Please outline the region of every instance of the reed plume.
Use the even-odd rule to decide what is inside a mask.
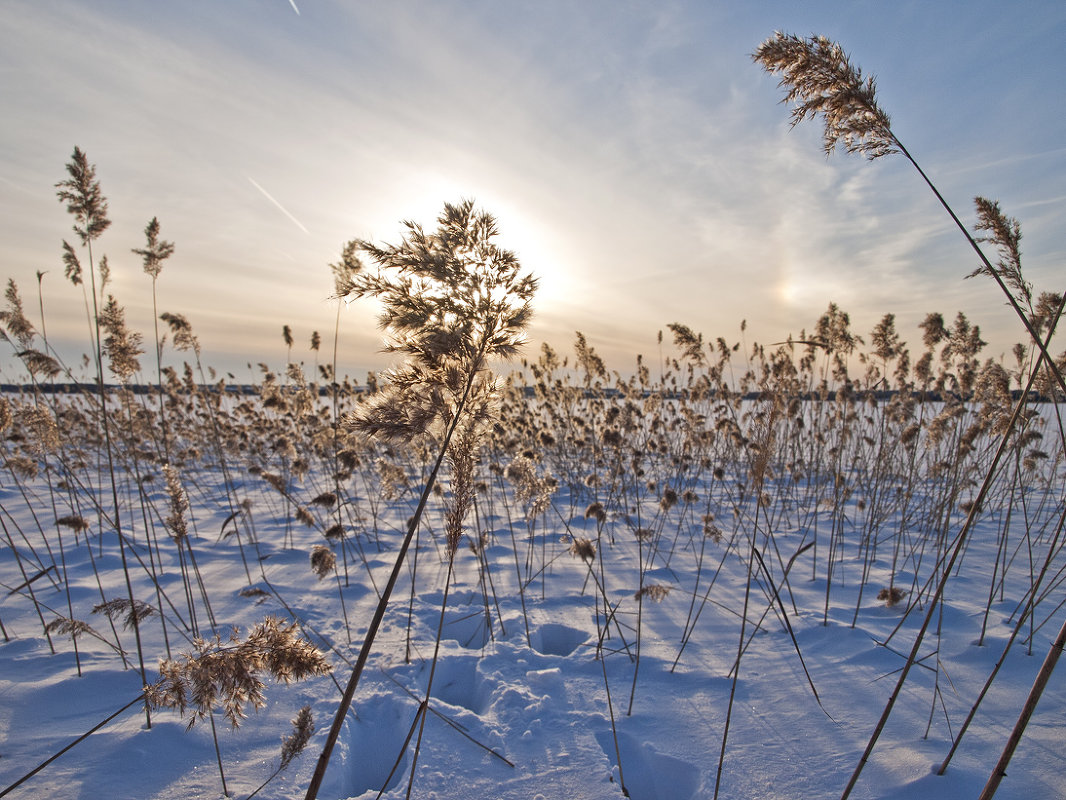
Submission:
[[[873,77],[863,78],[861,70],[853,65],[840,45],[823,36],[814,36],[805,39],[793,35],[777,32],[760,46],[751,57],[769,72],[781,74],[780,86],[789,89],[782,102],[794,104],[791,117],[793,127],[805,119],[824,116],[824,149],[827,156],[841,143],[850,153],[861,153],[871,160],[900,151],[900,145],[891,131],[890,118],[876,102],[876,85]]]
[[[1020,242],[1022,237],[1020,224],[1017,219],[1006,216],[1000,208],[999,203],[979,196],[974,199],[978,221],[974,230],[987,232],[986,235],[977,238],[977,242],[987,242],[995,245],[1001,256],[995,266],[982,264],[966,277],[974,277],[982,274],[994,278],[998,276],[1011,290],[1014,298],[1019,304],[1024,304],[1031,312],[1033,309],[1032,284],[1025,280],[1022,275]]]
[[[118,617],[123,618],[123,627],[128,630],[132,630],[144,619],[155,614],[155,608],[141,601],[135,601],[131,603],[128,599],[119,597],[94,606],[91,613],[102,613],[112,620]]]
[[[145,229],[146,247],[132,249],[133,253],[143,257],[143,271],[154,280],[159,276],[164,261],[174,253],[175,249],[174,243],[159,239],[160,223],[154,216]]]
[[[198,358],[200,354],[200,344],[192,330],[192,326],[184,315],[165,312],[158,317],[167,324],[170,330],[174,347],[179,351],[192,350]]]
[[[194,652],[181,654],[180,658],[162,660],[159,666],[160,680],[144,688],[147,700],[154,707],[175,709],[182,716],[190,712],[187,728],[208,717],[215,706],[220,707],[233,728],[237,728],[246,716],[248,706],[257,709],[265,706],[264,677],[269,676],[278,681],[289,683],[330,672],[331,667],[322,653],[298,634],[296,623],[285,623],[274,617],[269,617],[252,627],[243,641],[235,631],[225,643],[217,636],[210,640],[194,639]]]
[[[56,524],[62,526],[70,528],[76,533],[83,532],[89,528],[89,524],[81,515],[71,515],[61,517],[56,519]]]
[[[330,548],[319,544],[313,546],[310,557],[311,568],[320,581],[336,568],[336,556]]]
[[[11,342],[16,351],[16,356],[20,358],[34,382],[40,377],[51,380],[62,372],[60,365],[53,357],[33,347],[37,333],[35,328],[25,315],[24,309],[17,285],[14,280],[9,279],[5,294],[8,307],[0,312],[0,339]]]
[[[291,763],[305,748],[314,732],[315,728],[310,706],[305,704],[298,712],[295,718],[291,719],[292,732],[289,736],[283,737],[280,755],[279,765],[259,787],[244,799],[251,800],[275,778],[283,771],[287,769]]]
[[[524,329],[532,314],[530,302],[538,281],[530,275],[521,275],[517,256],[491,242],[498,232],[492,215],[475,210],[470,200],[456,205],[446,204],[436,233],[427,233],[417,224],[406,222],[407,236],[400,245],[379,246],[361,240],[345,248],[345,263],[352,262],[352,271],[345,275],[349,298],[376,297],[385,306],[378,322],[387,333],[385,351],[403,354],[404,362],[386,373],[386,383],[363,408],[349,416],[349,425],[368,435],[407,441],[428,432],[442,433],[457,416],[467,397],[477,398],[495,393],[495,380],[481,372],[488,359],[514,357],[525,338]],[[380,268],[374,273],[355,267],[354,252],[366,253]]]
[[[281,753],[281,769],[286,768],[296,756],[300,754],[306,746],[315,729],[310,706],[304,705],[299,711],[297,715],[291,722],[293,729],[292,735],[284,738]]]
[[[646,584],[634,594],[634,599],[638,599],[645,597],[657,603],[662,602],[669,594],[671,590],[670,586],[662,584]]]
[[[574,537],[571,542],[567,550],[571,555],[590,563],[595,560],[596,550],[595,545],[591,539]]]
[[[5,292],[8,308],[0,312],[0,322],[3,326],[5,339],[9,333],[16,341],[19,347],[24,349],[30,346],[36,333],[35,328],[25,315],[21,298],[19,294],[17,285],[13,279],[9,279]]]
[[[133,375],[141,370],[138,358],[144,352],[141,346],[142,338],[139,333],[129,330],[125,322],[124,310],[119,305],[113,295],[109,295],[99,319],[100,328],[106,333],[103,344],[104,352],[108,358],[110,371],[123,383],[127,383]]]
[[[67,204],[67,211],[76,219],[73,228],[85,246],[96,239],[109,227],[108,204],[102,193],[99,182],[96,178],[95,165],[90,165],[84,152],[75,146],[71,161],[65,166],[70,177],[56,184],[58,200]]]
[[[187,537],[187,524],[185,518],[185,513],[189,506],[188,499],[177,470],[168,464],[162,467],[165,476],[169,513],[164,520],[165,526],[174,540],[180,542]]]

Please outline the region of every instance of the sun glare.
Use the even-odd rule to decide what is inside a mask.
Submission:
[[[536,310],[544,311],[575,292],[571,290],[573,282],[568,276],[571,259],[567,255],[568,249],[548,223],[524,207],[522,203],[505,198],[499,189],[486,188],[475,181],[457,179],[444,173],[422,171],[414,173],[395,190],[397,206],[404,209],[405,218],[429,228],[435,225],[444,203],[456,203],[464,199],[473,199],[478,207],[487,211],[495,217],[499,231],[498,244],[516,253],[524,270],[532,273],[541,281],[533,304]],[[387,233],[381,239],[388,241],[393,234]]]
[[[494,201],[485,203],[485,207],[496,217],[500,233],[499,238],[500,244],[516,253],[524,269],[538,278],[540,282],[534,307],[543,309],[553,305],[564,297],[573,293],[567,290],[571,282],[568,277],[566,248],[549,226],[516,205],[507,202]]]

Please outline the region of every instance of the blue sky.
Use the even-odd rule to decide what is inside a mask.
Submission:
[[[498,218],[501,238],[542,281],[529,354],[544,340],[566,353],[579,329],[615,370],[631,371],[637,353],[657,356],[656,334],[672,321],[736,342],[747,319],[746,342],[776,342],[812,326],[831,300],[850,313],[857,332],[867,334],[883,313],[895,313],[904,338],[919,349],[918,323],[928,311],[968,313],[990,343],[985,356],[1004,354],[1023,335],[990,281],[964,281],[975,259],[911,166],[898,156],[871,163],[840,152],[824,158],[818,122],[791,129],[776,81],[751,62],[750,53],[774,31],[823,34],[840,42],[864,72],[873,74],[894,130],[969,224],[974,194],[996,199],[1023,224],[1023,267],[1037,289],[1061,291],[1066,243],[1066,85],[1063,81],[1066,6],[1060,2],[1015,3],[710,2],[335,2],[299,0],[149,2],[8,0],[0,33],[0,236],[4,277],[17,280],[29,309],[36,309],[36,270],[43,270],[48,332],[73,364],[88,347],[82,294],[63,279],[59,247],[71,224],[53,191],[76,144],[95,162],[114,224],[100,240],[131,325],[151,336],[150,284],[131,248],[142,246],[144,225],[155,215],[177,250],[159,278],[160,309],[187,315],[203,343],[205,362],[246,379],[246,362],[284,363],[281,325],[290,324],[298,341],[293,357],[313,363],[306,345],[313,329],[331,335],[335,315],[328,264],[351,237],[396,241],[404,218],[431,227],[443,203],[470,196]],[[352,375],[385,365],[372,307],[356,304],[341,314],[341,364]]]

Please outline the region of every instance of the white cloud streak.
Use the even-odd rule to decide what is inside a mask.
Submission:
[[[249,176],[246,176],[251,184],[268,200],[302,231],[306,234],[310,234],[307,228],[278,201],[258,183]]]

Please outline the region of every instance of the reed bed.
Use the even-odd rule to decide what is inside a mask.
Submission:
[[[449,479],[430,497],[379,660],[414,665],[429,657],[436,635],[425,627],[425,602],[450,586],[461,599],[443,607],[442,635],[454,624],[476,651],[503,640],[534,651],[546,619],[584,633],[579,657],[601,664],[612,715],[640,714],[665,676],[643,683],[640,665],[651,647],[657,672],[680,675],[692,671],[710,648],[719,653],[712,675],[729,676],[760,669],[760,634],[792,635],[794,664],[809,672],[794,688],[798,703],[818,703],[827,677],[799,641],[814,628],[879,630],[877,648],[901,649],[930,597],[958,529],[978,501],[979,531],[951,569],[979,628],[973,647],[1001,642],[1010,627],[1019,652],[1038,652],[1062,615],[1064,419],[1056,397],[1029,401],[988,491],[976,498],[1024,373],[958,353],[974,328],[960,316],[942,340],[931,334],[912,371],[905,351],[855,349],[846,363],[828,346],[794,342],[742,351],[722,338],[707,346],[682,324],[672,329],[676,347],[657,377],[640,361],[631,377],[609,372],[582,336],[571,359],[547,348],[508,377],[495,424],[474,465],[475,506],[452,579],[444,581],[456,552],[448,537]],[[171,663],[271,614],[289,622],[338,669],[345,669],[365,628],[366,605],[377,600],[388,560],[402,537],[433,458],[425,444],[379,443],[334,425],[334,413],[357,410],[375,398],[366,387],[280,380],[268,371],[255,387],[206,386],[168,372],[160,386],[112,386],[102,409],[115,421],[109,467],[100,430],[101,407],[84,388],[59,393],[29,384],[4,394],[4,645],[38,642],[85,679],[136,666],[134,625],[149,664]],[[915,738],[960,725],[964,712],[946,697],[955,668],[937,658],[928,667],[936,679],[919,700],[929,711]],[[716,637],[727,620],[744,633],[732,658]],[[230,787],[262,777],[232,763],[224,771]],[[112,523],[111,475],[125,524],[120,539]],[[814,328],[839,323],[847,316],[832,307]],[[852,379],[848,363],[866,363],[861,377]],[[887,317],[877,338],[894,340]],[[622,747],[613,759],[625,776]]]
[[[98,242],[110,223],[95,169],[77,148],[57,193],[74,218],[81,250],[63,242],[67,278],[84,292],[90,356],[79,369],[66,366],[48,342],[43,282],[38,280],[39,323],[30,322],[19,287],[9,281],[0,325],[19,366],[0,397],[0,657],[7,708],[0,747],[0,796],[78,784],[86,794],[353,797],[585,796],[589,797],[836,796],[869,727],[882,715],[844,797],[873,753],[870,796],[969,796],[985,777],[1042,653],[1065,618],[1063,358],[1049,353],[1063,297],[1034,291],[1021,276],[1018,223],[979,197],[975,230],[998,248],[1002,260],[977,271],[998,281],[1031,335],[1006,361],[986,356],[979,326],[962,314],[929,313],[917,331],[899,331],[892,313],[864,333],[833,303],[806,329],[773,344],[747,343],[746,330],[711,338],[678,321],[658,335],[657,358],[609,368],[581,332],[567,351],[520,349],[537,282],[492,243],[496,222],[467,202],[446,206],[433,232],[408,223],[400,246],[353,240],[332,267],[338,303],[330,361],[319,364],[320,333],[310,334],[315,369],[307,376],[290,326],[282,328],[287,363],[239,386],[212,374],[188,319],[159,309],[157,278],[174,249],[154,217],[145,229],[144,268],[160,328],[153,330],[154,374],[143,371],[144,338],[127,328]],[[755,57],[793,85],[794,121],[824,115],[827,153],[839,142],[873,159],[903,151],[863,77],[830,42],[776,36]],[[341,298],[377,299],[396,368],[358,382],[341,376]],[[1059,696],[1016,757],[1013,785],[1049,797],[1063,768]],[[826,73],[855,90],[842,101],[793,72],[808,57],[836,65]],[[115,770],[146,753],[154,770]]]

